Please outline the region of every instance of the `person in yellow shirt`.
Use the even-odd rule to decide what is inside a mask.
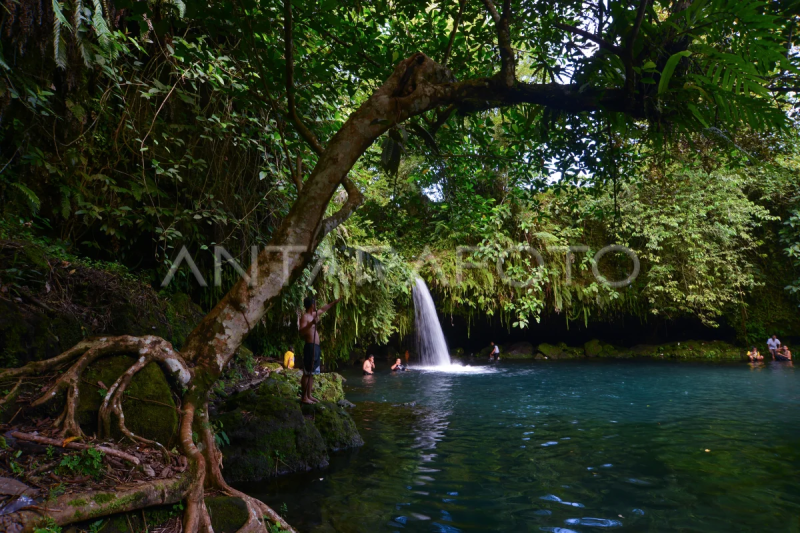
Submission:
[[[753,346],[751,351],[747,351],[747,355],[750,362],[758,362],[763,361],[763,356],[760,354],[755,346]]]
[[[294,351],[294,347],[290,346],[288,351],[284,355],[284,367],[287,369],[293,369],[294,367],[295,356]]]

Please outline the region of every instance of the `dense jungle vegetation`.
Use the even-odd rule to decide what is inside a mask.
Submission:
[[[727,318],[743,341],[761,339],[768,332],[798,334],[798,163],[796,102],[791,91],[798,51],[791,48],[792,23],[778,31],[761,4],[700,4],[689,14],[676,14],[656,4],[650,16],[689,23],[715,11],[733,10],[719,18],[764,20],[748,30],[742,59],[704,44],[734,31],[724,24],[696,38],[682,88],[662,83],[657,65],[666,52],[639,58],[638,79],[644,89],[659,94],[649,117],[629,119],[616,112],[581,118],[531,105],[453,117],[432,139],[430,118],[395,128],[368,150],[350,174],[366,196],[365,206],[322,243],[325,266],[312,285],[322,299],[346,296],[330,323],[330,354],[345,355],[356,341],[386,343],[393,334],[409,331],[409,278],[419,269],[435,285],[444,311],[468,315],[500,314],[511,327],[525,327],[544,313],[564,313],[565,320],[606,320],[621,312],[646,318],[692,316],[709,325]],[[246,269],[252,245],[263,247],[296,198],[295,182],[315,160],[276,99],[284,88],[282,5],[261,6],[263,19],[237,19],[246,6],[228,6],[218,21],[192,3],[116,4],[44,4],[10,2],[3,13],[2,146],[2,238],[38,242],[56,253],[112,263],[157,287],[182,245],[211,280],[215,245],[224,246]],[[328,31],[334,5],[299,4],[295,57],[296,97],[305,119],[321,136],[335,131],[384,76],[386,66],[414,51],[451,51],[451,69],[478,73],[496,52],[486,43],[493,31],[484,19],[471,20],[459,6],[380,5],[347,8],[338,37]],[[548,16],[565,57],[559,64],[546,57],[535,39],[521,46],[518,73],[527,81],[620,77],[622,64],[603,70],[584,54],[595,47],[590,40],[552,25],[574,15]],[[590,258],[608,243],[629,246],[639,254],[643,269],[631,288],[610,290],[591,276]],[[290,324],[311,277],[308,271],[284,295],[249,342],[260,351],[286,342],[292,328],[276,331],[275,324]],[[239,274],[226,265],[220,286],[201,287],[185,266],[164,293],[185,292],[208,311]],[[44,283],[43,273],[18,272],[11,263],[2,271],[4,294],[14,294],[19,286]],[[701,97],[677,120],[663,121],[659,115],[686,95]],[[766,96],[759,83],[778,85],[773,107],[758,98],[742,106],[746,94]],[[590,249],[572,256],[573,282],[566,281],[566,246],[585,245]],[[465,270],[463,283],[455,282],[457,261],[489,264],[483,271]],[[512,279],[530,282],[524,290],[502,282],[495,267],[499,259]],[[547,258],[544,268],[517,247],[536,246]],[[386,29],[388,11],[406,34],[400,39]],[[368,250],[366,271],[355,263],[357,250]],[[458,11],[464,24],[448,41]],[[645,129],[641,120],[656,120],[656,128]]]
[[[735,328],[740,343],[760,341],[768,334],[800,335],[800,104],[796,98],[800,80],[800,4],[794,0],[764,2],[721,0],[614,2],[458,1],[447,3],[403,1],[255,0],[209,3],[180,0],[5,1],[0,26],[0,300],[72,310],[67,280],[90,267],[152,290],[184,311],[191,302],[210,314],[194,333],[229,327],[236,308],[242,312],[220,359],[234,352],[244,337],[255,352],[275,355],[296,338],[297,312],[309,290],[321,300],[344,299],[325,319],[323,349],[328,365],[347,358],[355,344],[386,343],[412,329],[411,283],[418,274],[429,282],[442,312],[478,320],[494,315],[510,328],[528,328],[547,315],[582,325],[631,315],[645,321],[690,318],[710,327],[723,323]],[[301,243],[306,251],[289,259],[290,282],[262,294],[237,284],[256,247]],[[629,286],[611,287],[592,273],[619,281],[631,273],[631,261],[625,253],[610,252],[597,267],[592,258],[607,245],[622,245],[636,252],[642,270]],[[214,359],[189,328],[174,345],[199,361]],[[184,261],[167,287],[161,284],[184,246],[204,277],[201,285]],[[126,334],[97,320],[85,333]],[[0,354],[0,367],[22,363]],[[160,305],[142,295],[143,311]]]

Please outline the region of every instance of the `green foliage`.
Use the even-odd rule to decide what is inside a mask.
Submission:
[[[368,199],[364,208],[327,238],[316,252],[324,262],[288,287],[247,341],[259,355],[280,356],[288,344],[299,346],[295,321],[302,297],[311,292],[322,301],[344,298],[322,321],[323,355],[329,367],[346,358],[355,344],[383,343],[412,329],[410,283],[418,273],[430,281],[443,312],[469,316],[498,314],[509,327],[528,327],[546,313],[560,313],[568,321],[610,318],[622,312],[644,316],[693,316],[709,324],[748,305],[749,294],[763,284],[754,265],[763,252],[762,229],[786,220],[782,239],[790,257],[797,260],[795,218],[781,211],[797,169],[776,180],[777,158],[792,157],[799,55],[790,46],[795,12],[789,4],[725,0],[646,3],[638,34],[631,35],[639,13],[636,3],[512,1],[511,39],[518,54],[517,74],[521,82],[577,85],[588,96],[594,90],[625,91],[633,112],[602,110],[564,114],[553,101],[488,111],[425,115],[396,126],[367,150],[350,175]],[[224,245],[243,267],[250,263],[250,247],[266,244],[298,195],[292,177],[308,175],[317,160],[287,119],[284,3],[271,0],[211,4],[177,0],[112,10],[101,0],[46,1],[41,21],[19,16],[32,2],[10,2],[0,38],[0,135],[3,166],[0,175],[0,238],[33,241],[68,262],[93,261],[158,285],[182,245],[188,248],[209,282],[215,244]],[[442,62],[460,4],[370,1],[293,3],[295,96],[298,113],[324,145],[401,60],[419,50]],[[458,80],[491,75],[498,67],[495,30],[481,2],[466,3],[447,61]],[[614,291],[591,276],[593,255],[609,243],[626,244],[641,254],[644,271],[632,286]],[[239,277],[226,265],[219,286],[199,287],[185,267],[161,296],[186,293],[208,311]],[[1,285],[17,297],[43,277],[14,263],[0,272]],[[600,269],[605,276],[625,276],[630,265],[624,257],[608,255]],[[599,48],[569,27],[593,31],[625,53]],[[463,261],[491,267],[465,270],[460,284],[456,278]],[[541,251],[544,268],[526,250],[531,246]],[[578,244],[589,248],[569,256],[565,247]],[[329,213],[343,202],[335,195]]]
[[[62,533],[62,528],[56,523],[54,519],[48,517],[40,521],[34,529],[34,533]]]
[[[57,468],[58,473],[87,475],[98,479],[104,470],[103,461],[104,453],[94,448],[88,448],[77,453],[73,453],[64,455]]]

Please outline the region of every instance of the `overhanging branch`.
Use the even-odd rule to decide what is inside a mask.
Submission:
[[[336,213],[325,219],[322,222],[319,234],[316,240],[318,242],[334,229],[347,220],[358,207],[362,204],[364,199],[362,194],[356,185],[347,177],[345,177],[342,184],[347,192],[348,197],[344,205]]]

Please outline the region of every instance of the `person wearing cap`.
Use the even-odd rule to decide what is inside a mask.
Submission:
[[[341,297],[317,309],[315,298],[304,298],[304,311],[299,320],[299,334],[305,341],[302,364],[303,375],[301,379],[301,402],[309,404],[318,403],[312,396],[314,376],[320,374],[321,357],[320,338],[318,330],[319,317],[341,300]]]

